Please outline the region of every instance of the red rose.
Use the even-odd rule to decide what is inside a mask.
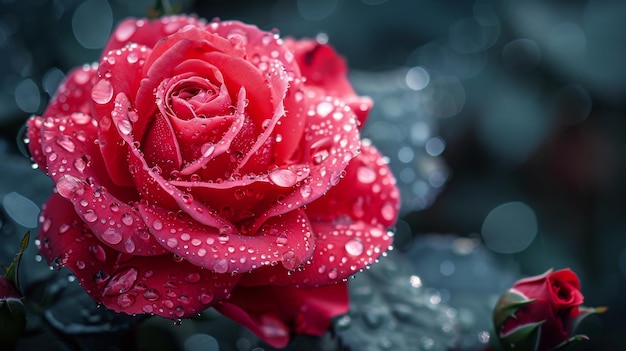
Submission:
[[[347,311],[346,278],[370,264],[391,245],[386,229],[396,221],[400,199],[395,181],[383,158],[369,143],[360,141],[359,128],[371,106],[371,100],[357,96],[347,80],[344,61],[328,46],[311,41],[284,41],[276,35],[239,22],[205,22],[192,17],[181,16],[150,20],[125,20],[114,31],[98,64],[72,70],[42,116],[28,120],[31,153],[36,163],[55,181],[56,189],[42,210],[39,248],[53,266],[71,268],[89,295],[111,309],[131,314],[146,313],[180,319],[212,306],[257,332],[272,345],[285,345],[290,330],[318,334],[327,329],[329,317]]]
[[[505,340],[504,345],[509,345],[507,338],[522,340],[533,346],[532,350],[549,350],[567,341],[571,336],[576,319],[582,314],[579,308],[583,301],[579,280],[575,273],[568,269],[564,269],[555,272],[549,271],[541,275],[520,280],[514,284],[510,290],[502,296],[496,307],[495,322],[499,338]],[[524,338],[510,338],[515,333],[524,334]]]

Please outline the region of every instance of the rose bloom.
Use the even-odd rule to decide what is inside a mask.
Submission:
[[[525,300],[532,300],[516,310],[513,316],[505,320],[499,327],[498,331],[501,338],[521,327],[534,323],[543,322],[539,327],[539,337],[537,350],[549,350],[566,341],[571,335],[575,318],[580,315],[579,307],[583,302],[583,296],[580,290],[579,280],[575,273],[568,269],[564,269],[555,272],[549,271],[544,274],[520,280],[513,285],[509,292],[520,296]],[[499,304],[508,303],[500,299]]]
[[[44,113],[28,121],[29,146],[33,159],[53,180],[56,188],[42,210],[38,247],[54,268],[69,267],[91,298],[111,309],[130,314],[154,314],[174,319],[192,316],[210,306],[242,324],[276,347],[287,344],[290,332],[321,334],[327,329],[330,317],[348,311],[346,278],[374,262],[392,243],[387,228],[393,225],[398,215],[399,195],[395,181],[382,155],[367,141],[361,141],[359,131],[371,106],[371,99],[357,96],[347,79],[345,63],[330,46],[310,40],[281,39],[278,35],[234,20],[206,22],[193,17],[179,16],[153,20],[127,19],[117,27],[108,42],[98,63],[77,68],[69,73]]]

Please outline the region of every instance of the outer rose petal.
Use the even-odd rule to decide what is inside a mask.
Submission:
[[[150,20],[129,18],[120,23],[113,32],[103,52],[105,56],[109,51],[119,49],[125,46],[129,43],[136,43],[139,45],[144,45],[151,48],[164,37],[171,34],[188,25],[200,27],[204,27],[204,21],[191,16],[169,16],[154,20]]]
[[[331,46],[311,40],[304,40],[296,41],[292,39],[286,39],[285,44],[293,51],[303,76],[307,78],[306,85],[308,86],[318,88],[326,94],[342,99],[350,106],[355,113],[361,125],[363,125],[373,104],[372,100],[367,97],[362,97],[356,94],[347,78],[347,70],[345,62],[343,58],[339,56]]]
[[[316,249],[311,261],[297,271],[289,272],[279,267],[264,267],[243,278],[241,284],[248,286],[264,285],[268,279],[277,285],[292,285],[306,287],[317,286],[344,279],[371,264],[390,246],[392,241],[387,232],[387,227],[393,224],[398,215],[399,205],[399,194],[392,174],[380,154],[372,147],[364,145],[361,154],[351,162],[346,171],[345,177],[323,197],[308,205],[306,210],[313,227],[316,243]]]
[[[220,273],[240,273],[247,272],[262,266],[274,265],[279,261],[285,269],[294,270],[310,258],[315,245],[312,235],[310,225],[303,211],[294,211],[281,217],[268,221],[253,237],[240,234],[229,234],[220,228],[207,227],[190,220],[187,216],[177,216],[168,211],[154,207],[140,205],[140,210],[146,222],[151,224],[151,229],[153,234],[167,250],[182,257],[193,264]]]
[[[74,211],[81,216],[87,225],[102,242],[118,251],[138,255],[157,255],[165,252],[150,234],[137,213],[127,202],[139,199],[134,189],[117,187],[108,177],[98,146],[94,142],[97,133],[95,121],[87,115],[74,115],[63,117],[48,117],[42,120],[32,119],[31,126],[35,128],[41,128],[43,137],[41,147],[46,160],[48,175],[55,181],[57,193],[70,201],[74,206]],[[57,209],[49,209],[53,214]]]
[[[304,334],[321,335],[328,330],[331,318],[347,312],[349,307],[347,283],[340,283],[318,288],[302,289],[291,287],[263,286],[248,288],[239,286],[233,290],[230,297],[214,307],[223,314],[245,326],[258,335],[266,342],[274,347],[280,348],[286,346],[289,340],[290,331]]]
[[[98,134],[100,149],[110,177],[117,184],[123,186],[133,186],[132,176],[129,172],[127,159],[128,145],[122,142],[118,131],[112,124],[111,118],[115,103],[114,97],[120,93],[124,93],[128,96],[134,96],[140,84],[142,67],[141,63],[146,60],[150,52],[149,48],[131,45],[109,52],[101,61],[98,72],[100,77],[91,92],[93,116],[98,122]],[[134,111],[134,117],[130,119],[129,125],[138,122],[139,117]]]
[[[223,299],[238,281],[238,276],[218,275],[183,261],[178,263],[169,255],[146,257],[122,254],[102,245],[76,215],[70,203],[58,195],[53,194],[44,207],[41,217],[42,229],[39,236],[41,252],[55,268],[66,266],[72,270],[88,294],[96,301],[115,311],[131,314],[140,313],[151,313],[170,318],[179,318],[188,317]]]

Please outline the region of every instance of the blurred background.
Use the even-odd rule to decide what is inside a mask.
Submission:
[[[259,1],[229,0],[179,1],[182,11],[196,13],[199,17],[243,20],[266,30],[278,28],[282,36],[317,38],[328,42],[346,58],[356,90],[375,99],[375,107],[363,133],[388,156],[403,195],[402,218],[397,225],[396,250],[410,254],[421,276],[432,277],[431,285],[453,285],[465,290],[484,283],[491,291],[504,288],[511,280],[499,281],[490,269],[505,269],[511,277],[543,273],[549,268],[572,268],[581,279],[586,306],[610,306],[607,313],[589,318],[586,330],[593,340],[580,349],[619,350],[626,325],[626,248],[625,189],[626,163],[626,2],[591,0],[475,0],[265,0]],[[70,68],[96,61],[114,25],[127,16],[144,17],[154,1],[90,0],[0,0],[0,198],[3,211],[0,215],[0,263],[8,265],[26,228],[36,228],[38,207],[49,196],[51,183],[41,172],[32,170],[28,158],[20,153],[21,126],[31,114],[40,114]],[[416,257],[416,247],[450,246],[458,237],[480,246],[503,266],[473,271],[474,276],[462,275],[457,261],[426,254]]]

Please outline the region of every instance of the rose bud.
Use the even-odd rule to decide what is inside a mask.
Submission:
[[[11,346],[15,344],[24,333],[26,325],[26,310],[24,304],[22,303],[20,295],[10,281],[3,276],[0,276],[0,345],[6,345]]]
[[[504,350],[528,350],[543,351],[554,350],[576,341],[588,338],[583,335],[572,335],[581,319],[592,313],[604,312],[604,308],[589,309],[582,306],[583,296],[580,290],[580,282],[575,273],[568,269],[564,269],[554,272],[550,270],[544,274],[519,280],[506,292],[501,296],[495,307],[493,317],[497,336]]]
[[[281,39],[278,35],[234,20],[209,22],[186,15],[153,19],[126,19],[114,30],[97,64],[81,66],[70,71],[43,114],[28,120],[29,148],[34,161],[53,179],[56,188],[41,213],[40,252],[54,268],[69,267],[92,299],[113,310],[130,314],[153,314],[174,319],[192,316],[211,306],[251,329],[273,346],[286,346],[291,332],[322,334],[332,316],[348,311],[346,279],[371,264],[388,249],[393,239],[386,229],[394,224],[399,211],[399,193],[384,157],[366,140],[361,141],[360,130],[372,105],[371,100],[357,95],[348,81],[345,62],[330,46],[310,40]]]

